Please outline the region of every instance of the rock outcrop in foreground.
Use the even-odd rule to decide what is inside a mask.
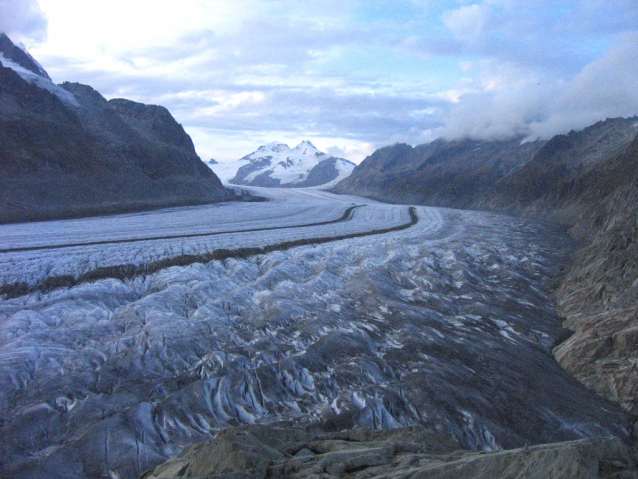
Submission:
[[[0,223],[103,214],[172,206],[208,203],[227,199],[229,195],[217,177],[197,156],[191,139],[165,108],[119,99],[108,101],[91,87],[75,83],[54,84],[43,69],[25,52],[14,45],[4,33],[0,35]]]
[[[222,432],[216,439],[186,448],[181,454],[143,475],[142,479],[200,478],[214,479],[333,479],[341,478],[364,479],[485,479],[506,478],[551,479],[638,478],[633,451],[616,438],[590,439],[543,445],[490,453],[480,453],[458,449],[458,445],[419,428],[383,431],[352,430],[322,435],[316,435],[303,430],[286,427],[249,426]]]

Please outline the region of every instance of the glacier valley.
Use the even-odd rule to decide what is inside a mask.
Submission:
[[[0,301],[0,476],[8,478],[133,478],[179,452],[184,446],[213,437],[218,430],[242,424],[286,422],[316,430],[330,431],[356,427],[383,429],[420,425],[453,439],[468,449],[486,451],[588,437],[629,436],[632,416],[586,389],[556,364],[551,349],[567,335],[553,307],[552,290],[572,248],[568,236],[556,225],[489,213],[387,204],[310,189],[249,189],[271,201],[188,207],[106,217],[0,226],[0,286],[22,285],[24,294],[6,294]],[[106,272],[128,265],[136,273],[112,278]],[[68,286],[52,288],[56,278],[68,278]],[[145,264],[167,264],[144,273]],[[224,258],[210,260],[221,250]]]

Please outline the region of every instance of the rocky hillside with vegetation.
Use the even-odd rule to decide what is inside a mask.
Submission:
[[[633,413],[638,414],[638,279],[636,231],[638,219],[638,117],[626,119],[618,118],[599,122],[581,131],[557,136],[546,142],[523,143],[519,141],[489,142],[467,140],[447,142],[442,140],[413,148],[406,145],[396,145],[380,149],[358,166],[350,176],[334,189],[340,193],[360,194],[389,201],[497,211],[562,223],[580,245],[556,292],[559,311],[573,335],[555,349],[555,356],[562,366],[589,387]]]
[[[170,206],[207,203],[226,199],[228,194],[212,171],[197,156],[191,139],[165,108],[120,99],[108,101],[90,86],[74,83],[54,84],[39,65],[26,52],[15,46],[3,33],[0,49],[0,223],[102,214]]]

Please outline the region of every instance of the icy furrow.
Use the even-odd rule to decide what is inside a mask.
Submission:
[[[24,283],[33,287],[48,278],[70,276],[75,279],[95,269],[118,265],[144,265],[175,257],[188,255],[198,256],[224,249],[253,248],[305,239],[336,237],[395,227],[410,221],[407,207],[392,207],[388,205],[369,205],[356,207],[347,221],[303,227],[304,224],[337,221],[352,205],[347,203],[333,201],[334,206],[321,205],[310,208],[295,204],[296,216],[292,219],[281,215],[290,210],[265,203],[255,203],[261,214],[261,219],[243,223],[246,217],[244,204],[239,204],[239,223],[229,224],[227,208],[221,213],[215,209],[215,214],[224,218],[224,224],[215,228],[208,228],[204,234],[201,229],[175,230],[175,226],[168,227],[162,222],[167,214],[170,218],[175,212],[161,211],[155,214],[145,213],[140,216],[149,225],[160,225],[155,229],[147,230],[144,235],[126,236],[136,242],[76,246],[52,249],[21,251],[9,251],[0,253],[0,286],[15,283]],[[23,237],[33,238],[13,247],[36,247],[44,244],[38,233],[43,226],[49,227],[49,241],[46,245],[63,245],[70,240],[69,229],[74,230],[74,242],[79,243],[89,243],[93,241],[122,241],[123,237],[118,229],[111,236],[107,227],[114,218],[93,218],[85,221],[74,220],[70,229],[68,221],[23,225],[10,225],[14,241],[17,237],[16,230],[20,230]],[[179,210],[189,215],[188,224],[198,217],[196,213],[212,216],[209,208],[197,208],[195,213],[186,207]],[[194,236],[146,241],[142,240],[145,236],[163,236],[176,231]],[[223,228],[236,230],[231,233],[225,233]],[[255,227],[265,228],[259,231],[250,230]],[[214,236],[200,236],[214,232]],[[125,220],[131,220],[131,216],[125,215]]]
[[[236,228],[247,229],[267,228],[274,225],[281,226],[294,226],[338,219],[348,207],[344,204],[322,205],[251,203],[249,208],[246,203],[237,205],[237,211],[227,204],[178,208],[153,212],[95,218],[6,225],[0,225],[0,250],[16,248],[85,242],[89,242],[143,238],[147,236],[172,236],[187,232],[193,234],[214,233]]]
[[[334,220],[339,218],[347,208],[355,204],[379,204],[371,200],[346,196],[342,197],[318,190],[306,189],[297,190],[286,196],[280,192],[262,188],[244,188],[271,201],[252,203],[221,203],[210,205],[174,208],[136,213],[68,220],[0,225],[0,250],[48,245],[143,238],[150,236],[172,236],[186,233],[197,234],[221,232],[229,230],[266,228],[274,226],[293,226]]]

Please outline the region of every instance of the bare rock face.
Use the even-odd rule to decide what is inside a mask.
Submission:
[[[306,179],[302,183],[298,184],[298,187],[306,187],[321,186],[336,180],[338,178],[343,175],[342,168],[353,169],[354,165],[345,159],[330,157],[320,162],[310,170]]]
[[[165,108],[121,100],[106,101],[98,92],[86,85],[67,83],[55,86],[37,63],[26,53],[13,45],[7,36],[0,38],[0,200],[0,222],[13,222],[100,214],[179,205],[207,203],[226,199],[228,194],[212,171],[199,159],[189,137]]]
[[[629,149],[609,164],[607,168],[596,173],[592,187],[599,192],[598,208],[592,207],[588,214],[584,213],[574,228],[578,232],[586,229],[587,224],[598,232],[590,243],[577,254],[574,264],[557,293],[559,310],[566,319],[565,326],[575,331],[574,335],[555,350],[555,355],[562,366],[589,387],[607,398],[615,401],[634,414],[638,413],[638,187],[637,175],[638,165],[638,138]],[[611,194],[603,195],[613,185]]]
[[[558,135],[550,140],[527,162],[518,170],[500,180],[485,192],[474,204],[475,208],[505,211],[524,216],[541,218],[569,225],[581,224],[580,231],[573,231],[578,238],[593,237],[600,225],[593,223],[602,221],[602,216],[593,222],[592,208],[601,214],[606,207],[600,202],[609,200],[612,194],[636,176],[636,172],[619,164],[619,158],[623,157],[622,164],[631,160],[625,154],[638,134],[638,118],[617,118],[599,122],[578,132],[573,131],[566,135]]]
[[[5,33],[0,32],[0,53],[7,59],[14,62],[23,68],[45,78],[50,79],[48,74],[37,61],[26,52],[14,44]]]
[[[487,479],[510,478],[548,479],[605,478],[637,478],[638,474],[629,448],[616,438],[592,439],[536,446],[484,454],[459,449],[458,444],[419,428],[384,431],[353,430],[323,435],[316,435],[303,430],[284,427],[251,426],[237,428],[222,432],[216,439],[187,448],[178,456],[144,474],[141,479],[201,478],[238,479],[282,479],[323,478],[384,479],[417,478],[440,479]]]
[[[564,326],[574,331],[574,335],[554,350],[555,357],[563,367],[590,388],[605,397],[618,403],[634,414],[638,413],[638,350],[637,346],[638,294],[638,250],[636,230],[638,209],[638,122],[634,118],[606,120],[579,132],[554,138],[522,169],[519,176],[508,178],[496,186],[497,193],[483,204],[496,208],[515,205],[515,211],[526,216],[540,217],[570,225],[570,234],[584,245],[574,256],[574,260],[556,294],[559,312],[565,319]]]

